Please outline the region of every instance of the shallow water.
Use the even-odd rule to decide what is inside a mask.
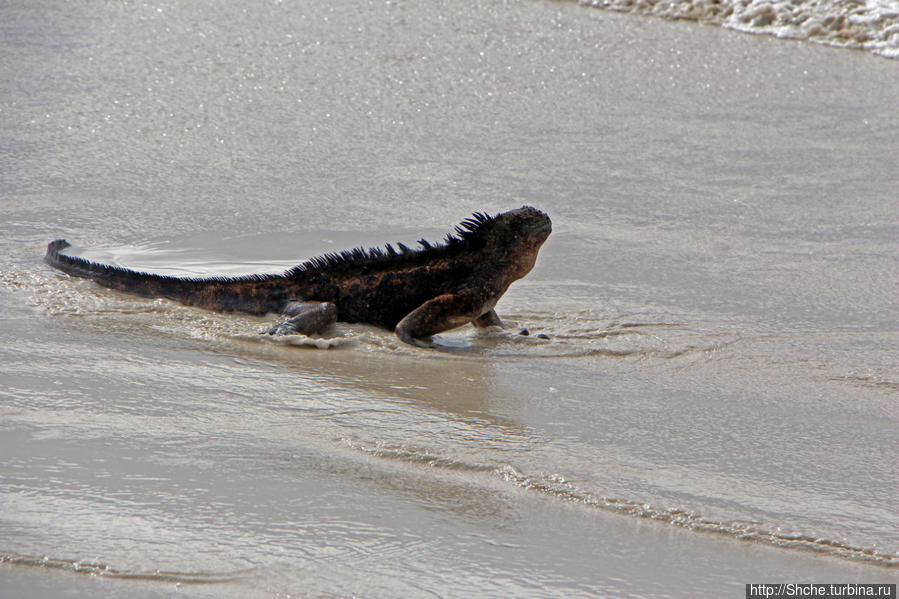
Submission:
[[[267,4],[254,10],[228,3],[59,3],[22,1],[1,7],[0,182],[0,583],[9,596],[166,596],[173,591],[207,597],[742,596],[744,583],[768,581],[895,581],[897,557],[897,192],[899,188],[899,63],[862,53],[601,11],[566,3],[446,3],[433,7],[389,3]],[[509,330],[481,332],[469,327],[439,336],[433,351],[403,345],[392,333],[346,324],[324,339],[259,337],[272,319],[217,314],[111,292],[53,271],[40,262],[48,240],[64,236],[85,257],[168,274],[193,275],[276,271],[328,251],[441,237],[473,211],[499,212],[526,203],[548,211],[555,229],[530,276],[514,285],[497,307]]]

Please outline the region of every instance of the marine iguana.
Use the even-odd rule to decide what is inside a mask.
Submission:
[[[528,206],[491,216],[477,212],[457,226],[440,244],[419,240],[420,248],[414,250],[401,243],[380,248],[357,248],[310,259],[280,274],[257,274],[235,277],[179,277],[147,273],[61,254],[71,244],[61,239],[49,243],[44,262],[71,275],[89,278],[102,286],[143,296],[166,298],[191,306],[226,312],[236,311],[256,315],[279,313],[289,317],[267,331],[271,334],[318,334],[336,321],[369,324],[394,331],[403,342],[423,346],[431,345],[429,336],[470,323],[478,327],[503,326],[493,307],[512,282],[525,276],[534,266],[538,251],[551,232],[551,220],[545,212]]]

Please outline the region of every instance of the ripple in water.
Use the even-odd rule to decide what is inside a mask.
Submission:
[[[250,570],[227,573],[180,572],[153,570],[147,571],[126,570],[116,569],[106,564],[40,556],[8,554],[0,554],[0,564],[39,567],[66,571],[100,577],[121,579],[179,583],[184,584],[211,584],[231,582],[246,576]]]
[[[486,473],[522,489],[586,507],[599,509],[635,518],[652,520],[696,532],[717,534],[740,541],[749,541],[792,550],[810,551],[841,558],[870,563],[893,568],[899,566],[899,557],[867,547],[857,547],[829,539],[808,534],[784,532],[778,527],[757,522],[737,521],[719,521],[705,517],[697,512],[673,508],[664,508],[624,498],[606,497],[577,487],[562,474],[527,474],[508,464],[475,464],[441,456],[430,450],[405,446],[394,446],[343,439],[344,443],[355,450],[377,458],[393,460],[426,467],[479,474]]]

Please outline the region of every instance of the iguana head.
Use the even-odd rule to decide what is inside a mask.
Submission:
[[[494,218],[496,230],[499,234],[511,238],[528,237],[540,244],[544,242],[551,232],[552,228],[551,221],[547,214],[530,206],[525,206],[521,208],[498,214]]]
[[[493,217],[488,244],[488,249],[504,267],[509,270],[510,281],[523,277],[533,268],[540,248],[552,231],[551,220],[547,214],[530,206],[524,207],[499,214]]]

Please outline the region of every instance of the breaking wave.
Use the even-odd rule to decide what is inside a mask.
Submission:
[[[660,17],[672,20],[688,20],[727,28],[749,33],[771,35],[781,38],[809,41],[833,46],[865,50],[888,58],[899,59],[899,2],[888,0],[869,0],[862,2],[848,2],[832,0],[690,0],[679,2],[652,0],[577,0],[581,4],[603,9]]]

